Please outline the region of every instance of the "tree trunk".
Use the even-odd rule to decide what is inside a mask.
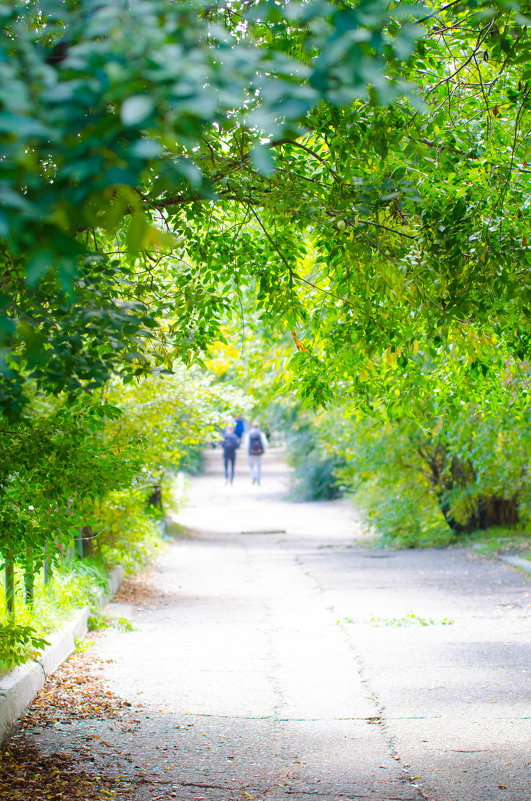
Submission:
[[[148,505],[151,505],[157,508],[161,511],[163,510],[162,499],[162,488],[160,484],[158,484],[153,486],[151,494],[148,499]]]
[[[44,584],[46,585],[50,582],[52,575],[52,569],[50,560],[48,552],[48,547],[47,544],[44,548],[44,558],[43,562],[44,574]]]
[[[76,549],[80,558],[87,558],[93,555],[93,541],[96,536],[96,534],[90,525],[85,525],[80,530],[79,534],[75,539]]]
[[[479,521],[481,529],[486,529],[490,527],[497,526],[512,525],[518,523],[519,519],[518,510],[518,503],[516,498],[510,498],[488,497],[480,498],[478,502]]]
[[[14,563],[9,554],[6,554],[5,559],[5,598],[6,610],[9,617],[13,619],[15,618],[15,590],[14,567]]]
[[[34,568],[31,548],[26,548],[26,562],[24,570],[24,597],[26,606],[31,607],[33,606],[34,596]]]
[[[449,507],[442,494],[439,498],[439,505],[447,523],[457,533],[470,533],[479,529],[483,530],[495,526],[514,525],[519,521],[518,511],[518,503],[516,498],[509,499],[496,497],[482,497],[478,499],[476,507],[474,511],[465,522],[459,523],[452,517]]]
[[[479,527],[478,519],[474,513],[465,523],[458,522],[453,516],[451,512],[450,505],[443,494],[438,497],[439,506],[447,524],[457,534],[469,533]]]

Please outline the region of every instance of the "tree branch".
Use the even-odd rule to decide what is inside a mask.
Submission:
[[[270,243],[286,267],[291,278],[293,278],[311,287],[316,290],[344,303],[352,308],[355,308],[354,304],[347,300],[343,297],[321,287],[309,281],[296,273],[288,262],[286,258],[277,245],[265,227],[260,218],[251,206],[250,210]]]

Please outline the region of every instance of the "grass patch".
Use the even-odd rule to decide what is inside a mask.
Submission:
[[[113,523],[118,522],[123,531],[110,533],[111,525],[105,530],[98,553],[93,558],[79,559],[76,555],[70,560],[66,559],[53,566],[51,579],[45,585],[42,571],[35,576],[33,601],[31,605],[25,604],[23,573],[19,568],[15,568],[15,620],[10,619],[4,610],[0,611],[0,675],[29,660],[37,658],[46,645],[48,635],[62,626],[78,609],[87,606],[94,610],[98,610],[103,592],[107,592],[109,573],[108,565],[123,564],[129,573],[133,573],[150,560],[159,550],[162,544],[162,539],[156,528],[156,522],[147,514],[142,514],[136,509],[137,514],[127,519],[118,515],[117,503],[112,509]],[[112,621],[108,624],[128,631],[129,621]],[[95,628],[107,627],[101,614],[94,612],[99,624],[93,623]]]
[[[88,619],[88,630],[91,631],[113,629],[121,631],[133,631],[134,628],[131,622],[125,617],[111,617],[99,612],[93,612]]]
[[[185,526],[170,518],[167,518],[165,523],[164,534],[165,539],[179,539],[188,538],[191,536],[189,528]]]
[[[431,618],[424,618],[412,612],[410,612],[402,617],[392,617],[388,618],[374,617],[370,619],[373,626],[391,626],[395,627],[410,626],[428,626],[451,625],[456,621],[446,618],[438,620]]]
[[[494,527],[489,529],[476,531],[467,536],[467,544],[471,545],[476,552],[486,555],[494,555],[513,554],[525,559],[531,559],[531,532],[515,527]]]
[[[424,618],[411,611],[402,617],[371,617],[369,621],[370,625],[374,627],[390,626],[394,627],[427,626],[452,625],[455,621],[449,618],[445,618],[437,620],[433,618]],[[342,620],[338,620],[337,623],[346,623],[352,624],[364,622],[351,617],[346,617]]]
[[[96,560],[76,560],[55,566],[50,581],[44,585],[42,570],[35,578],[33,604],[25,605],[23,575],[19,569],[15,569],[15,621],[8,617],[4,611],[0,615],[0,674],[8,672],[14,667],[39,656],[48,643],[47,638],[50,633],[59,628],[76,610],[85,606],[97,606],[102,592],[106,590],[109,572],[105,566]]]
[[[45,585],[43,571],[34,576],[34,596],[31,604],[26,604],[24,594],[24,577],[21,569],[15,566],[15,611],[14,620],[7,615],[4,608],[0,605],[0,675],[31,659],[35,659],[47,644],[46,637],[56,630],[80,608],[87,606],[98,611],[103,594],[107,592],[110,566],[121,565],[129,575],[135,573],[154,558],[166,545],[163,538],[186,536],[186,530],[177,523],[169,522],[162,535],[161,529],[162,513],[146,507],[144,495],[139,492],[116,492],[110,494],[106,502],[98,511],[92,524],[96,535],[93,541],[94,555],[89,558],[80,559],[70,547],[63,558],[57,553],[57,562],[53,565],[50,579]],[[126,632],[132,629],[130,622],[124,618],[110,618],[94,610],[88,627],[93,630],[114,627]]]

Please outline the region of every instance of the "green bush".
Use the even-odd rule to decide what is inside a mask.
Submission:
[[[110,564],[122,564],[128,573],[136,570],[157,552],[162,542],[155,520],[142,507],[142,503],[136,498],[118,498],[101,514],[107,525],[94,557],[81,560],[76,555],[54,563],[49,583],[44,584],[42,571],[34,576],[34,597],[31,605],[25,604],[23,574],[19,567],[15,571],[15,610],[16,622],[6,616],[5,612],[0,613],[0,674],[37,656],[47,644],[46,635],[56,629],[78,609],[88,606],[96,610],[102,593],[106,591]]]
[[[190,475],[198,475],[203,471],[205,458],[204,457],[204,451],[203,447],[189,447],[181,458],[179,469]]]
[[[455,536],[445,523],[435,500],[428,487],[411,481],[409,477],[401,480],[397,477],[378,475],[364,482],[354,494],[355,503],[364,518],[367,532],[374,533],[379,537],[380,544],[401,548],[440,546],[449,544],[455,541]]]
[[[324,500],[329,500],[341,497],[343,490],[336,475],[336,471],[340,465],[339,460],[328,457],[322,457],[315,451],[310,453],[306,461],[297,466],[293,482],[292,494],[296,499],[305,501]]]
[[[5,670],[24,663],[30,659],[36,658],[49,643],[45,638],[37,634],[32,626],[16,624],[12,622],[0,624],[0,673]]]
[[[95,552],[102,561],[108,565],[121,564],[129,575],[151,559],[159,552],[162,542],[157,523],[160,519],[160,513],[147,509],[144,489],[133,492],[118,492],[111,494],[96,516],[95,524],[98,534],[94,542]]]
[[[292,480],[292,496],[300,501],[328,500],[341,497],[343,489],[337,472],[344,466],[344,460],[340,457],[324,453],[320,445],[313,425],[302,418],[299,422],[292,423],[287,439],[288,458],[294,468],[294,472]]]
[[[320,451],[343,460],[334,472],[363,514],[368,529],[381,538],[381,542],[399,547],[438,546],[466,541],[469,533],[479,528],[486,529],[498,525],[516,526],[520,531],[528,527],[531,489],[527,467],[531,426],[527,416],[513,419],[508,412],[504,417],[463,405],[454,413],[431,418],[427,414],[425,421],[393,420],[358,414],[353,407],[346,405],[329,411],[327,415],[316,416],[313,426],[313,437],[322,443]]]
[[[15,620],[8,617],[4,611],[0,614],[0,672],[4,672],[32,658],[47,644],[45,638],[50,632],[58,628],[77,609],[87,606],[95,607],[107,586],[108,570],[95,559],[81,560],[76,556],[71,559],[66,558],[61,562],[54,563],[50,580],[45,585],[42,571],[34,576],[34,596],[31,605],[25,604],[23,575],[19,567],[15,571]]]

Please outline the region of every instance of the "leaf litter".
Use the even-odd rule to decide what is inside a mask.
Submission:
[[[36,697],[20,721],[22,726],[47,726],[59,723],[67,723],[81,719],[106,720],[113,718],[123,710],[131,708],[131,703],[117,696],[106,688],[103,680],[104,660],[98,659],[90,649],[73,655],[59,667],[55,673],[48,677],[44,687]],[[102,636],[95,633],[95,637]]]
[[[107,689],[104,679],[105,662],[90,647],[82,648],[65,661],[46,681],[45,685],[19,721],[11,738],[0,746],[0,801],[102,801],[109,798],[134,798],[140,786],[154,786],[168,783],[147,776],[144,768],[130,764],[132,760],[94,731],[90,732],[90,722],[117,721],[125,732],[134,732],[143,708],[138,704],[134,705]],[[148,574],[144,573],[125,579],[115,600],[130,603],[142,609],[166,605],[170,600],[169,595],[156,589]],[[39,736],[46,728],[59,735],[69,734],[64,743],[71,753],[56,752],[46,753],[39,741]],[[79,727],[69,730],[69,724],[85,722],[84,734],[79,734]],[[91,632],[91,640],[106,636],[104,632]],[[128,762],[127,766],[117,766],[117,759]],[[57,737],[53,736],[50,741],[57,747]],[[84,745],[73,741],[79,738],[84,739]]]
[[[84,770],[76,769],[74,761],[65,754],[42,755],[36,746],[27,741],[18,742],[10,741],[0,749],[0,801],[75,801],[79,799],[90,801],[119,796],[132,791],[132,787],[119,778],[99,775],[91,775]]]
[[[154,568],[149,572],[141,572],[126,578],[120,587],[117,594],[113,600],[119,603],[128,603],[132,605],[137,609],[145,610],[167,606],[169,604],[173,604],[181,597],[176,593],[170,593],[163,591],[157,587],[152,578],[152,574],[156,568]]]
[[[83,746],[77,754],[45,753],[38,747],[38,734],[44,728],[55,727],[59,729],[77,721],[106,721],[119,719],[127,725],[132,712],[139,713],[129,701],[123,699],[106,689],[103,679],[105,662],[88,649],[74,654],[51,675],[18,724],[13,736],[0,749],[0,801],[96,801],[132,793],[136,782],[136,776],[108,775],[96,769],[91,772],[80,767],[79,763],[88,760],[95,762],[92,749]],[[93,732],[84,739],[107,746],[111,745]]]

